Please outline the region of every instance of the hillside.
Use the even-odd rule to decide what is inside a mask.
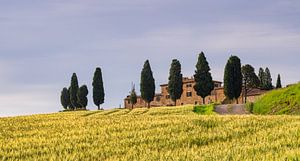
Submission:
[[[255,102],[254,106],[253,111],[256,114],[295,114],[299,115],[300,113],[300,82],[299,84],[291,86],[287,88],[280,89],[271,91],[262,96],[259,100]]]
[[[58,113],[54,114],[28,116],[5,118],[0,118],[0,160],[284,160],[288,160],[300,157],[300,116],[223,116],[215,115],[205,116],[197,114],[193,112],[193,107],[185,106],[187,107],[167,107],[148,109],[137,109],[133,110],[119,109],[103,111],[87,111]]]

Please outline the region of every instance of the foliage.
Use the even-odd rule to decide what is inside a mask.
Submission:
[[[298,84],[289,87],[275,90],[268,92],[255,102],[253,111],[257,114],[300,114],[300,84]]]
[[[150,160],[262,160],[295,160],[300,157],[299,120],[300,116],[220,116],[216,115],[206,116],[195,114],[192,106],[187,106],[183,107],[167,107],[147,109],[145,108],[140,108],[132,110],[124,109],[117,109],[101,111],[83,111],[15,117],[0,118],[0,160]]]
[[[214,109],[215,105],[213,104],[209,104],[205,105],[195,105],[193,111],[194,112],[198,114],[205,115],[211,115],[216,114],[214,111]]]
[[[279,89],[277,88],[282,88],[281,79],[281,77],[279,73],[277,79],[276,84],[276,88]]]
[[[211,92],[214,88],[214,83],[210,72],[210,68],[205,56],[203,52],[202,51],[199,55],[197,64],[196,65],[196,70],[194,76],[195,81],[196,83],[194,87],[195,90],[198,96],[200,96],[203,98],[203,102],[205,105],[205,97],[211,94]]]
[[[93,99],[94,103],[98,108],[99,111],[100,109],[100,105],[104,103],[105,94],[104,92],[103,81],[101,68],[97,67],[94,73],[93,82],[92,81],[93,91]]]
[[[247,98],[248,92],[249,89],[258,87],[260,83],[259,79],[255,73],[255,70],[251,65],[247,64],[242,67],[243,84],[244,90],[245,103],[247,102]]]
[[[264,69],[263,68],[259,68],[259,72],[258,76],[260,81],[260,83],[259,87],[262,89],[264,89],[266,85],[265,84],[265,76],[266,78],[265,74],[266,76]]]
[[[74,110],[75,108],[72,104],[70,99],[69,97],[70,102],[68,106],[68,110]],[[70,98],[70,93],[71,85],[68,89],[69,95]]]
[[[78,90],[77,95],[77,97],[78,103],[80,104],[82,108],[86,109],[86,107],[88,103],[87,94],[88,96],[88,89],[86,85],[81,86]]]
[[[269,90],[273,89],[272,80],[271,74],[269,68],[266,68],[265,71],[265,88],[263,89]]]
[[[134,106],[137,102],[137,95],[135,89],[135,85],[133,85],[130,93],[130,102],[132,105],[132,110]]]
[[[241,63],[240,59],[236,56],[231,56],[228,61],[225,67],[224,76],[224,93],[226,97],[230,99],[230,100],[235,99],[237,100],[237,103],[242,90],[242,78],[241,67]]]
[[[141,79],[140,86],[141,96],[148,104],[148,108],[150,108],[150,102],[152,102],[154,98],[155,94],[155,81],[153,77],[153,75],[150,64],[148,60],[146,60],[143,67],[141,74]]]
[[[77,97],[77,92],[79,87],[78,82],[77,76],[76,73],[73,73],[71,80],[70,91],[69,89],[70,97],[70,101],[72,105],[72,107],[77,108],[79,108],[80,105],[78,104]]]
[[[64,109],[68,109],[68,107],[70,103],[70,97],[69,92],[67,88],[63,88],[62,92],[61,93],[61,103]]]
[[[171,99],[175,102],[175,107],[176,105],[176,100],[180,98],[182,98],[181,97],[183,90],[182,85],[183,87],[183,80],[181,72],[181,66],[180,62],[176,59],[173,59],[171,65],[171,67],[169,73],[168,91],[169,94]]]

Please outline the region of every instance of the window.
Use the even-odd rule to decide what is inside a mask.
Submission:
[[[128,104],[131,104],[131,102],[132,101],[128,100]]]
[[[214,87],[220,87],[220,85],[216,83],[215,82]]]
[[[154,99],[158,102],[160,102],[161,99],[160,96],[156,96],[156,99]]]
[[[187,84],[186,86],[187,88],[192,87],[192,84]]]
[[[188,97],[192,97],[192,92],[187,92],[186,95]]]
[[[170,99],[170,95],[166,95],[166,99]]]
[[[195,101],[195,105],[199,104],[197,103],[199,102]]]

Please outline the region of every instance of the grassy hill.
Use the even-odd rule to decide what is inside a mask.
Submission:
[[[291,86],[290,87],[277,90],[274,90],[269,92],[263,96],[254,104],[253,111],[256,114],[295,114],[299,115],[300,113],[300,84],[295,85]]]
[[[103,111],[90,111],[68,112],[51,114],[4,118],[0,118],[0,160],[280,160],[300,158],[300,116],[225,116],[213,115],[205,116],[194,113],[191,106],[184,107],[167,107],[148,109],[136,109],[131,111],[124,109],[118,109]]]

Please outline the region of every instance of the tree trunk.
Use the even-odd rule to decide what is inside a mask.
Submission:
[[[134,106],[132,103],[132,110]]]
[[[148,108],[150,108],[150,102],[148,102]]]
[[[205,105],[205,97],[201,99],[203,99],[203,105]]]
[[[239,104],[239,101],[237,97],[236,100],[236,104]]]
[[[98,105],[98,110],[100,110],[100,105]]]
[[[178,100],[173,101],[175,102],[175,108],[176,106],[176,101]]]

